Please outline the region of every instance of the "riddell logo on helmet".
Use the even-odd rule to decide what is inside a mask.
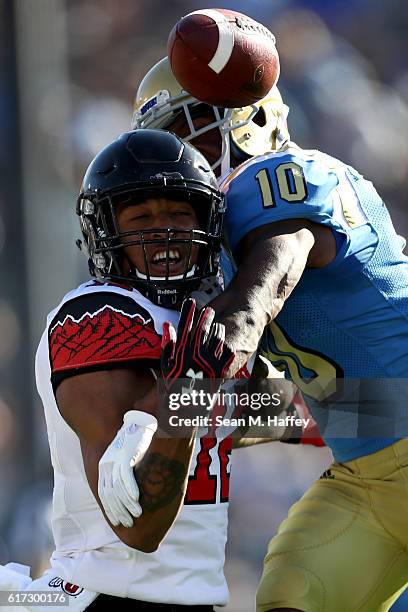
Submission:
[[[159,289],[157,290],[158,294],[163,295],[172,295],[176,293],[176,289]]]
[[[82,593],[84,589],[76,585],[65,581],[59,577],[55,577],[49,582],[49,586],[55,588],[61,588],[67,595],[71,596],[76,597]]]

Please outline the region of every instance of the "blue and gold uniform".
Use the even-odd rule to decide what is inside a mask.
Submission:
[[[372,184],[349,166],[317,151],[304,151],[291,144],[286,150],[253,159],[242,166],[227,186],[227,228],[233,250],[241,238],[251,230],[267,223],[297,218],[302,218],[330,227],[336,236],[337,252],[336,259],[324,268],[306,270],[276,319],[269,328],[262,341],[261,350],[278,369],[282,369],[299,384],[323,433],[327,430],[327,408],[321,409],[314,400],[327,400],[336,389],[336,378],[369,379],[374,386],[376,379],[408,378],[408,259],[402,252],[405,242],[396,234],[387,209]],[[337,435],[327,440],[337,461],[343,462],[379,450],[396,440],[384,437],[384,419],[379,418],[377,436],[373,417],[369,436],[358,438],[358,416],[350,409],[344,411],[339,423],[330,427]],[[395,383],[395,395],[404,393],[404,385]],[[399,401],[401,414],[392,413],[395,418],[404,417],[403,401]],[[374,393],[367,392],[374,399]]]
[[[299,384],[326,441],[333,451],[335,463],[293,508],[270,545],[258,594],[258,612],[264,612],[280,607],[291,607],[307,612],[370,612],[388,610],[398,591],[408,582],[408,450],[406,417],[408,408],[408,259],[402,252],[405,242],[396,233],[387,209],[372,184],[351,167],[319,151],[305,151],[291,143],[279,151],[251,159],[236,170],[226,181],[227,205],[226,227],[233,250],[249,231],[266,224],[289,219],[304,219],[330,227],[336,239],[337,251],[335,259],[323,268],[307,269],[264,336],[260,349],[271,362]],[[343,378],[343,395],[338,395]],[[364,580],[360,572],[364,564]]]

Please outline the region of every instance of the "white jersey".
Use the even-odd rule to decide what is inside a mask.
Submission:
[[[52,526],[56,548],[50,560],[56,575],[69,582],[93,591],[146,601],[192,605],[225,605],[229,596],[223,570],[226,538],[231,444],[231,437],[203,437],[197,439],[191,464],[189,482],[184,504],[174,524],[157,550],[152,553],[144,553],[129,547],[120,541],[105,519],[91,491],[85,473],[78,437],[61,416],[56,403],[53,388],[59,377],[74,369],[84,371],[119,363],[142,360],[147,364],[156,364],[160,356],[162,325],[166,319],[176,326],[180,313],[156,306],[136,290],[91,281],[66,295],[59,306],[50,313],[36,356],[36,373],[37,387],[44,406],[54,477]]]

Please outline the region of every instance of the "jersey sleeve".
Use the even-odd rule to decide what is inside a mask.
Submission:
[[[335,167],[331,168],[313,155],[304,156],[291,152],[261,156],[248,161],[235,171],[224,183],[222,187],[227,199],[226,228],[231,247],[233,252],[242,238],[252,230],[267,224],[290,219],[301,218],[331,226],[336,230],[342,231],[342,226],[335,214],[335,207],[340,181],[338,172]]]
[[[124,295],[111,292],[96,292],[78,296],[62,305],[51,321],[48,328],[49,354],[51,369],[51,378],[54,388],[65,378],[74,374],[99,369],[106,369],[137,361],[157,361],[160,357],[161,336],[156,332],[152,318],[149,312],[132,299]]]

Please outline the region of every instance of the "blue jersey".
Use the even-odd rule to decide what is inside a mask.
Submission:
[[[331,448],[336,460],[342,462],[377,451],[408,432],[389,427],[387,410],[392,411],[393,425],[406,423],[408,412],[407,384],[401,379],[408,378],[408,259],[402,252],[405,242],[395,231],[387,209],[372,184],[351,167],[319,151],[305,151],[291,143],[282,150],[252,159],[240,166],[225,182],[223,188],[227,195],[226,229],[233,249],[250,230],[275,221],[304,218],[331,228],[336,238],[337,255],[329,265],[318,269],[306,269],[280,313],[268,328],[261,342],[261,351],[275,366],[298,383],[327,443]],[[329,399],[339,392],[339,379],[349,388],[340,401],[330,404]]]
[[[220,266],[222,273],[222,278],[223,284],[225,288],[229,285],[236,272],[236,268],[234,263],[231,257],[226,251],[224,247],[222,247],[220,257]]]

